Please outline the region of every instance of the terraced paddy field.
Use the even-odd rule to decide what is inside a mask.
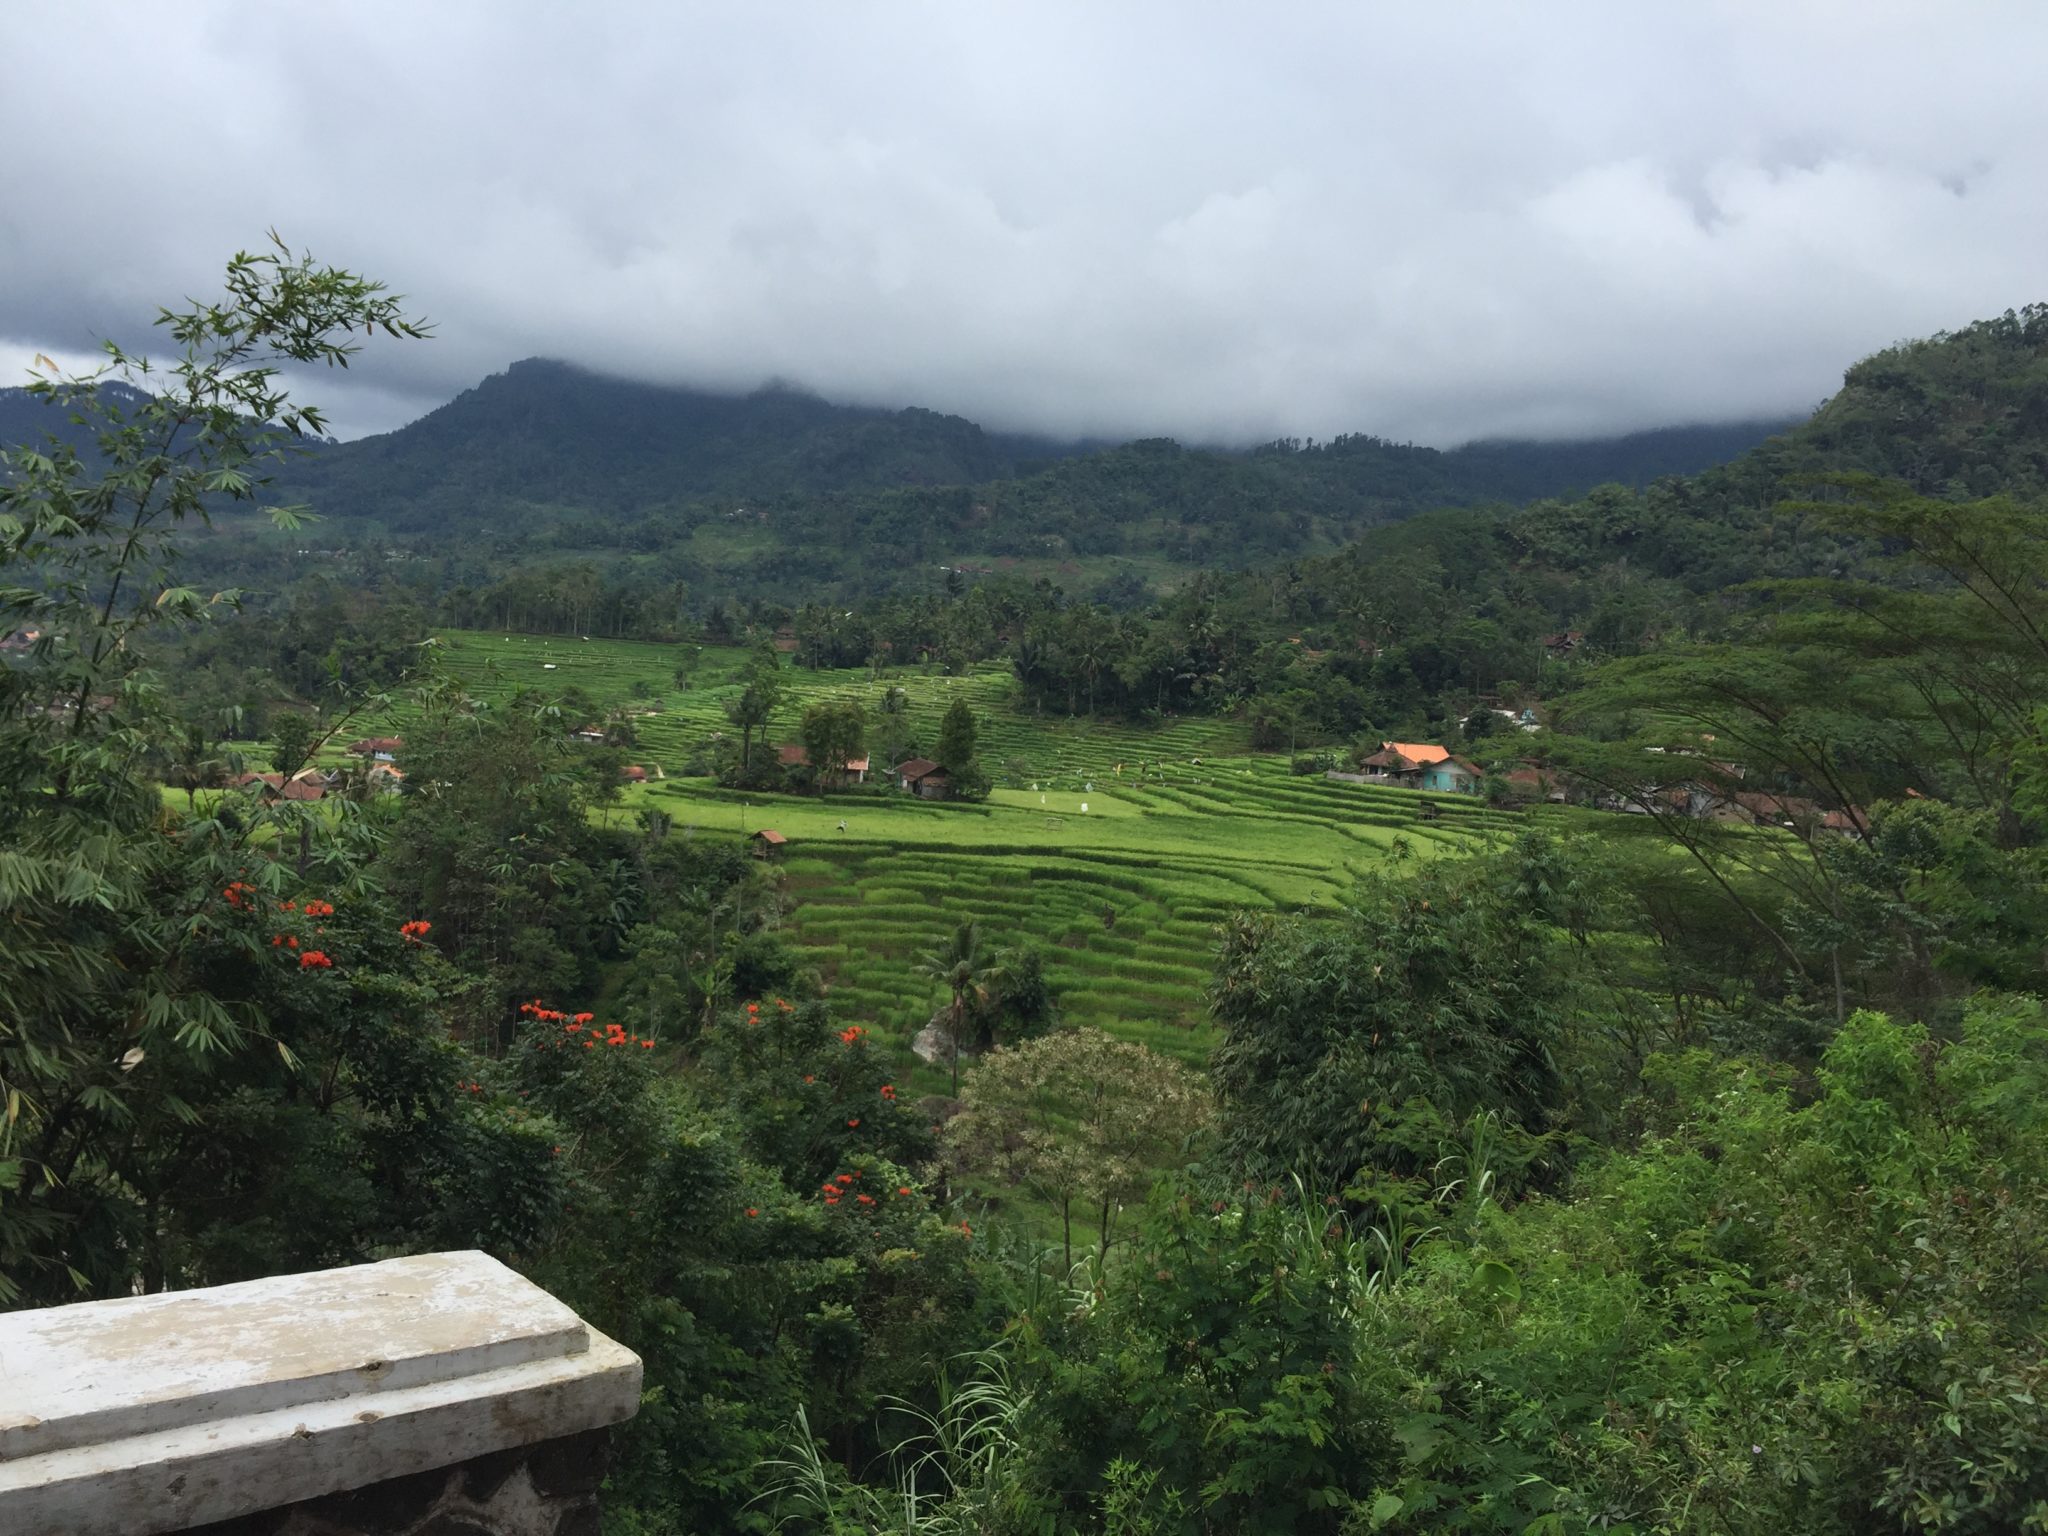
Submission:
[[[1290,776],[1284,758],[1251,754],[1240,723],[1192,718],[1151,728],[1031,715],[1013,708],[1007,668],[992,664],[965,678],[902,670],[878,681],[863,671],[791,671],[789,695],[768,732],[770,742],[794,739],[803,708],[824,698],[858,698],[875,718],[884,688],[904,688],[909,727],[929,749],[945,708],[961,696],[977,711],[983,761],[1001,785],[985,805],[932,804],[901,795],[747,796],[683,772],[728,725],[722,712],[746,653],[639,643],[505,637],[494,633],[444,632],[441,663],[476,694],[577,685],[600,704],[635,710],[639,758],[653,778],[627,791],[626,805],[667,811],[681,835],[733,838],[770,826],[790,839],[777,865],[790,901],[787,927],[843,1011],[904,1052],[904,1079],[925,1091],[943,1091],[946,1073],[912,1065],[908,1039],[943,999],[918,973],[914,956],[972,917],[999,943],[1037,942],[1066,1016],[1200,1064],[1214,1042],[1202,1008],[1217,922],[1234,909],[1308,909],[1341,901],[1361,871],[1398,853],[1425,859],[1479,846],[1512,827],[1515,818],[1467,800]],[[686,652],[696,658],[690,688],[678,691],[673,672]]]

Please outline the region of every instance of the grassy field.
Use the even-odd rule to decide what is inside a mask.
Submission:
[[[626,808],[660,807],[684,835],[733,838],[770,826],[791,839],[778,865],[791,903],[787,927],[842,1009],[906,1052],[905,1079],[926,1092],[944,1088],[942,1071],[909,1067],[908,1038],[943,999],[916,971],[914,956],[972,917],[1000,944],[1027,938],[1042,946],[1066,1016],[1199,1064],[1213,1043],[1202,1006],[1216,922],[1232,909],[1304,909],[1342,900],[1358,874],[1403,844],[1421,859],[1475,846],[1513,821],[1468,800],[1291,777],[1283,758],[1250,754],[1242,725],[1205,718],[1146,728],[1023,714],[1012,707],[1007,669],[993,665],[964,678],[901,670],[878,682],[863,672],[791,672],[789,695],[768,731],[770,742],[794,739],[803,708],[825,697],[857,697],[874,711],[886,686],[906,689],[909,730],[928,751],[944,709],[961,696],[977,711],[983,761],[1001,785],[986,805],[937,805],[905,797],[740,795],[683,772],[720,730],[744,652],[686,649],[698,657],[688,690],[673,683],[681,646],[445,632],[441,663],[476,694],[576,685],[602,705],[623,705],[638,713],[636,755],[653,779],[626,792]],[[1440,801],[1441,820],[1420,819],[1427,799]]]

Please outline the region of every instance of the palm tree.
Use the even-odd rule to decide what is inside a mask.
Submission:
[[[980,926],[972,920],[959,924],[948,944],[920,952],[917,958],[921,972],[949,989],[952,998],[945,1014],[950,1046],[953,1096],[958,1097],[960,1044],[967,1025],[969,1004],[987,1004],[994,989],[1000,989],[1007,974],[1003,956],[983,950]]]
[[[166,781],[188,794],[188,811],[196,811],[196,789],[218,787],[225,779],[228,769],[209,733],[200,726],[186,726],[166,773]]]

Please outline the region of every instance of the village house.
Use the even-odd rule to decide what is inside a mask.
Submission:
[[[1366,782],[1442,792],[1469,794],[1477,793],[1483,773],[1477,766],[1453,754],[1441,744],[1383,742],[1382,749],[1363,760]]]
[[[358,739],[347,746],[346,753],[385,762],[392,761],[404,745],[402,738],[393,736]]]
[[[1557,774],[1536,764],[1524,762],[1504,775],[1505,781],[1519,794],[1529,799],[1558,804],[1564,804],[1567,798],[1563,781]]]
[[[1366,782],[1417,788],[1422,769],[1424,765],[1389,742],[1379,751],[1363,759],[1361,764]]]
[[[809,765],[807,750],[800,744],[785,743],[777,747],[778,762],[785,769]],[[846,760],[843,771],[853,783],[865,783],[871,760],[866,755]]]
[[[1527,707],[1518,710],[1497,706],[1487,706],[1469,713],[1461,723],[1469,734],[1475,723],[1488,716],[1496,717],[1511,727],[1526,733],[1540,732],[1542,726],[1533,708]]]
[[[328,787],[326,776],[321,770],[304,770],[288,779],[279,772],[245,772],[227,779],[230,788],[251,790],[266,800],[313,801],[324,798]]]
[[[922,798],[937,800],[949,797],[951,790],[950,777],[938,763],[929,759],[915,758],[896,765],[893,771],[898,787]]]
[[[892,771],[897,781],[897,788],[918,788],[918,779],[938,771],[938,765],[929,758],[910,758],[905,762],[899,762]]]
[[[1419,787],[1426,790],[1464,794],[1478,794],[1484,772],[1474,764],[1461,757],[1447,754],[1441,761],[1423,766]]]
[[[1432,788],[1448,795],[1478,795],[1481,770],[1434,741],[1380,741],[1380,749],[1360,764],[1367,784],[1394,784],[1400,788]]]

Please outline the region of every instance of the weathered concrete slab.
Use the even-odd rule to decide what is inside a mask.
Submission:
[[[184,1293],[100,1302],[0,1316],[0,1531],[120,1532],[148,1536],[444,1466],[487,1453],[620,1422],[637,1409],[641,1370],[637,1356],[586,1327],[567,1307],[484,1254],[451,1252]]]

